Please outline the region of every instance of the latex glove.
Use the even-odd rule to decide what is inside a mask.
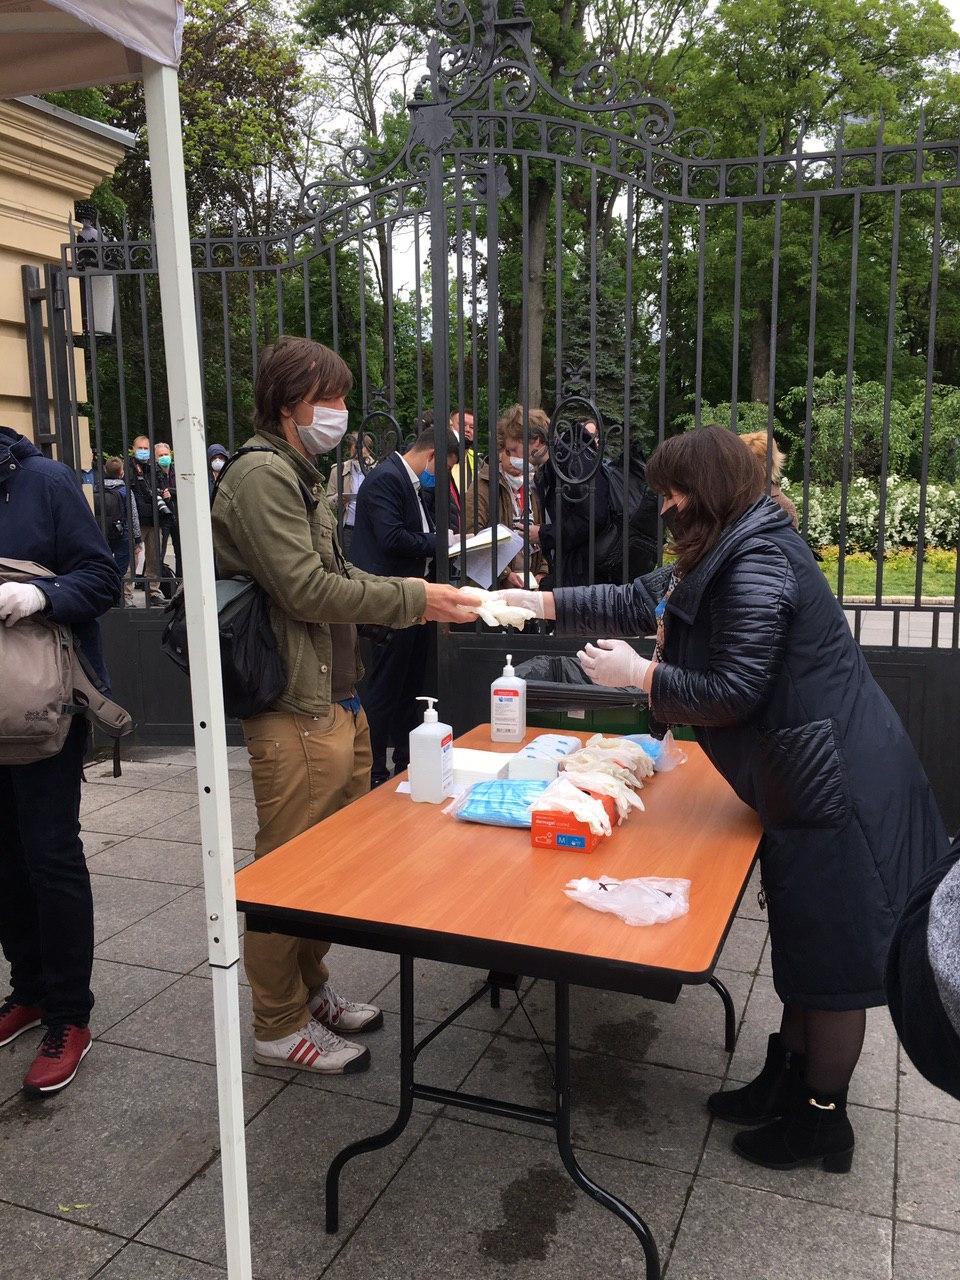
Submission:
[[[584,673],[596,684],[616,688],[640,688],[651,662],[643,658],[625,641],[620,640],[600,639],[595,646],[589,643],[577,656]]]
[[[461,544],[461,534],[452,530],[448,530],[448,548],[452,549],[452,548]]]
[[[511,588],[494,593],[509,606],[529,610],[537,619],[546,620],[554,620],[556,616],[555,600],[552,592],[543,592],[524,589],[515,589]]]
[[[44,609],[48,598],[39,588],[31,584],[19,583],[8,583],[0,586],[0,620],[8,627]]]
[[[449,622],[459,624],[473,622],[477,620],[484,593],[469,589],[459,589],[448,584],[425,583],[426,593],[426,607],[423,621]],[[409,581],[423,581],[416,578]]]

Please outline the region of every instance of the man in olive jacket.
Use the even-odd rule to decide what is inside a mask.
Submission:
[[[264,855],[363,795],[370,786],[371,753],[369,728],[355,691],[362,674],[355,631],[358,622],[405,628],[428,620],[465,622],[477,617],[456,589],[415,579],[377,577],[347,563],[339,546],[336,519],[315,464],[318,456],[335,450],[347,427],[346,397],[353,377],[338,354],[309,339],[287,336],[262,352],[255,387],[255,435],[223,472],[214,497],[211,521],[219,575],[250,574],[270,597],[272,625],[287,674],[287,686],[272,709],[244,722],[258,816],[256,857]],[[363,1071],[369,1067],[369,1049],[337,1034],[371,1031],[383,1023],[377,1008],[347,999],[332,989],[324,959],[330,944],[275,934],[249,933],[244,942],[245,968],[253,993],[256,1061],[328,1074]]]

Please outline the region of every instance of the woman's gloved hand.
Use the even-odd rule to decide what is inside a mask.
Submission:
[[[542,592],[525,589],[515,589],[511,588],[493,593],[499,598],[505,601],[506,605],[530,610],[536,618],[543,620],[555,620],[556,616],[555,600],[552,592]]]
[[[638,654],[629,644],[621,640],[602,639],[597,641],[597,645],[587,644],[584,650],[578,652],[577,657],[584,672],[595,684],[616,688],[642,688],[644,680],[652,663]]]
[[[0,586],[0,620],[7,626],[11,626],[25,618],[42,611],[46,607],[47,597],[39,588],[31,584],[23,583],[8,583]]]

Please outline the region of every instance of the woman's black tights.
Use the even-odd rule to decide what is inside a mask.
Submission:
[[[788,1052],[805,1054],[805,1082],[811,1090],[826,1094],[840,1094],[847,1088],[861,1053],[865,1034],[866,1014],[862,1009],[845,1011],[815,1010],[787,1004],[784,1008],[780,1035],[783,1043]]]

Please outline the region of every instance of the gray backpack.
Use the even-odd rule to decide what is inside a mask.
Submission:
[[[85,714],[92,724],[114,739],[114,775],[119,776],[119,739],[133,730],[131,715],[101,692],[75,645],[70,627],[36,614],[9,626],[0,625],[0,766],[29,764],[55,755],[62,751],[75,714]],[[30,581],[55,575],[43,567],[30,562],[0,559],[0,584]]]

